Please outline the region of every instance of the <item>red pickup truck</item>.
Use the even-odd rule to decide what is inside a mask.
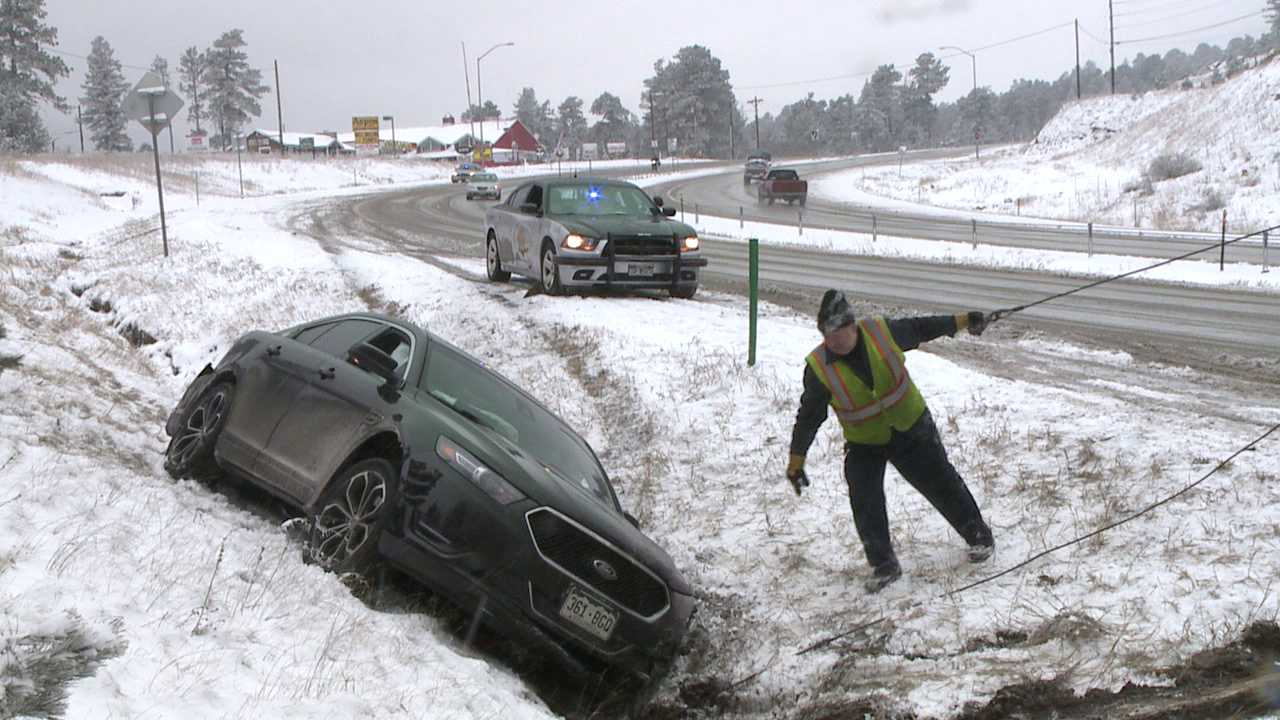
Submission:
[[[775,200],[786,200],[790,205],[798,201],[801,206],[805,205],[807,197],[807,181],[800,179],[796,169],[770,169],[766,178],[759,186],[757,195],[759,204],[766,203],[773,204]]]

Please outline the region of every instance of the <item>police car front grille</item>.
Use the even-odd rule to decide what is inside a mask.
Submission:
[[[676,241],[670,236],[612,236],[615,255],[642,256],[675,255],[677,250]]]

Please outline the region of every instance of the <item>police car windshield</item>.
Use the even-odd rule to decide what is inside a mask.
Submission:
[[[638,188],[622,185],[597,185],[584,183],[571,185],[554,185],[549,188],[548,212],[554,215],[628,215],[649,216],[654,213],[654,206],[651,199]]]
[[[473,180],[478,181],[497,181],[497,176],[492,173],[474,173],[473,176]]]

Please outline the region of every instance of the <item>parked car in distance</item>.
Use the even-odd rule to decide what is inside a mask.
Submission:
[[[802,206],[806,205],[807,195],[807,181],[800,179],[798,173],[794,169],[779,168],[770,170],[767,176],[758,188],[757,193],[758,202],[763,203],[773,204],[775,200],[782,200],[792,204],[797,202]]]
[[[640,188],[627,182],[596,178],[550,178],[527,182],[508,194],[507,201],[487,208],[485,222],[487,273],[490,280],[505,283],[513,273],[538,280],[544,292],[555,295],[574,289],[666,289],[675,298],[692,298],[698,286],[700,270],[708,264],[700,251],[700,241],[694,228],[672,219],[675,209],[662,207],[661,198],[651,198]]]
[[[472,175],[481,170],[480,166],[473,163],[466,162],[457,166],[455,171],[451,178],[451,183],[467,183],[470,179]]]
[[[254,331],[239,337],[216,366],[206,366],[190,384],[168,418],[165,469],[175,478],[213,479],[225,473],[274,495],[309,521],[308,553],[316,563],[335,572],[367,575],[383,561],[398,568],[509,637],[527,645],[544,647],[573,671],[584,671],[589,657],[648,678],[665,667],[683,640],[695,605],[692,588],[666,552],[640,531],[634,518],[623,511],[606,472],[588,443],[562,419],[481,362],[427,330],[394,317],[353,314],[315,320],[280,332]]]
[[[477,172],[470,176],[466,199],[471,200],[476,198],[501,200],[501,190],[498,178],[494,173],[486,172]]]

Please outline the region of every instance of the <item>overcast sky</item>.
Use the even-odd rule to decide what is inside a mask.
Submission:
[[[156,54],[168,58],[172,72],[182,51],[191,45],[204,49],[225,29],[243,28],[250,60],[273,88],[272,63],[278,60],[286,131],[349,130],[351,115],[394,115],[398,126],[437,124],[445,113],[461,114],[468,102],[461,43],[466,42],[472,94],[476,93],[476,57],[498,42],[516,43],[493,51],[481,63],[482,94],[509,113],[521,88],[528,85],[554,106],[571,94],[588,104],[604,90],[618,95],[629,109],[638,113],[642,80],[651,75],[653,63],[692,43],[707,46],[728,70],[740,103],[756,94],[764,100],[759,110],[772,112],[812,91],[821,99],[859,91],[868,73],[881,63],[909,64],[919,53],[949,45],[977,49],[1078,19],[1090,36],[1081,33],[1081,59],[1106,64],[1107,1],[1019,0],[746,0],[678,3],[612,1],[544,0],[535,3],[435,0],[249,0],[121,2],[117,0],[47,0],[48,22],[59,30],[59,50],[85,56],[95,35],[108,39],[133,85]],[[1263,0],[1116,0],[1117,40],[1138,39],[1202,27],[1262,10]],[[978,83],[1003,92],[1016,77],[1053,80],[1074,64],[1074,33],[1070,26],[976,53]],[[1135,54],[1193,48],[1200,40],[1222,45],[1234,35],[1264,33],[1266,20],[1259,16],[1188,36],[1120,46],[1116,62]],[[973,86],[969,57],[950,58],[952,82],[940,97],[950,101]],[[58,88],[74,107],[82,93],[85,60],[65,56],[73,72]],[[74,141],[75,119],[46,109],[45,117],[60,149]],[[275,94],[263,98],[260,126],[276,128]]]

